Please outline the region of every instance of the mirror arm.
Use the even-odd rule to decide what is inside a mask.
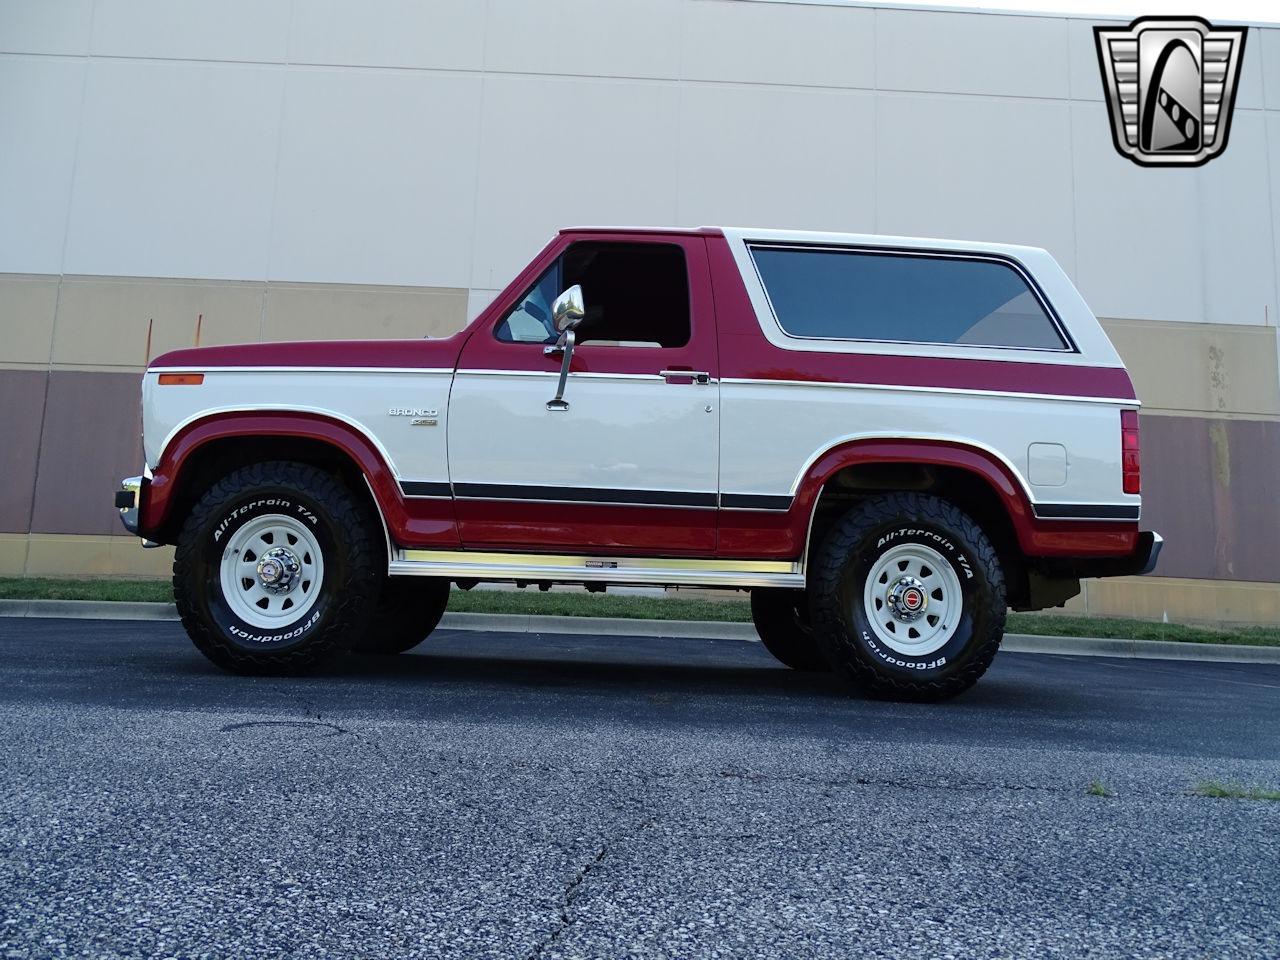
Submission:
[[[554,352],[562,352],[562,360],[557,389],[554,399],[547,402],[546,406],[549,411],[563,411],[568,409],[568,403],[563,399],[575,342],[575,331],[570,329],[565,331],[554,348],[548,347],[545,352],[550,355]]]

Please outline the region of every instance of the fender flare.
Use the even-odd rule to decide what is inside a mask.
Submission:
[[[321,412],[292,409],[232,409],[206,412],[179,426],[166,440],[147,486],[141,517],[143,535],[159,533],[171,520],[174,507],[183,488],[184,470],[189,466],[192,456],[212,442],[240,437],[287,437],[317,441],[332,448],[352,463],[366,479],[381,518],[392,538],[399,540],[414,526],[398,482],[385,453],[375,440],[356,425]]]
[[[904,464],[938,466],[962,469],[984,481],[1001,503],[1024,553],[1036,553],[1035,517],[1025,485],[1012,466],[990,451],[974,444],[948,438],[864,437],[840,441],[818,454],[806,465],[798,481],[793,506],[805,524],[803,535],[806,549],[820,495],[827,482],[841,470],[853,466],[876,464]]]

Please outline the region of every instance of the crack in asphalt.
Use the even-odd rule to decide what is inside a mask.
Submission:
[[[332,731],[324,738],[343,736],[348,736],[375,753],[383,763],[390,764],[391,760],[378,742],[359,732],[330,721],[325,721],[314,701],[278,686],[272,686],[268,688],[286,699],[299,703],[304,720],[261,720],[227,724],[220,728],[224,733],[259,727],[323,728]]]
[[[594,856],[579,868],[566,884],[560,895],[558,906],[558,923],[528,954],[526,960],[533,960],[544,955],[578,920],[578,915],[570,911],[586,879],[602,864],[612,848],[621,842],[628,840],[656,823],[656,819],[651,818],[642,822],[632,830],[625,832],[611,841],[603,843]]]
[[[326,729],[330,731],[329,736],[340,736],[351,732],[335,724],[305,720],[261,720],[233,723],[224,725],[220,728],[220,732],[233,732],[257,727],[278,728]]]

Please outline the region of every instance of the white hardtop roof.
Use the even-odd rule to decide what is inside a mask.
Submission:
[[[779,242],[784,243],[887,247],[891,248],[960,251],[1000,254],[1018,259],[1047,254],[1043,248],[986,241],[811,231],[742,227],[720,227],[725,236],[732,240]]]
[[[679,227],[596,225],[579,225],[560,229],[560,233],[669,234],[704,235],[721,233],[730,240],[885,247],[999,254],[1018,259],[1048,255],[1044,248],[986,241],[835,232],[780,229],[763,227],[736,227],[707,225],[699,227]]]

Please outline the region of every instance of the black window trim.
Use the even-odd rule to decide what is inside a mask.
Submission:
[[[795,340],[855,344],[860,343],[911,346],[939,346],[975,350],[987,349],[1020,352],[1064,354],[1077,354],[1081,352],[1064,323],[1030,272],[1014,257],[995,253],[925,248],[835,244],[828,242],[807,243],[791,241],[781,242],[748,239],[744,241],[753,268],[776,326],[785,337]],[[791,333],[783,326],[771,299],[755,257],[756,249],[818,251],[885,256],[912,256],[928,259],[951,260],[972,260],[995,263],[1011,268],[1021,277],[1053,325],[1065,346],[1057,348],[1031,347],[991,344],[974,344],[920,340],[895,340],[876,338],[830,337],[809,336]]]

